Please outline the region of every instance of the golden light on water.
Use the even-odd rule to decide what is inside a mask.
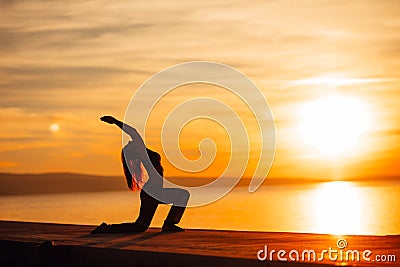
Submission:
[[[314,231],[318,233],[327,233],[339,235],[342,234],[357,234],[362,233],[363,229],[362,213],[362,207],[363,197],[358,188],[349,182],[336,181],[322,184],[314,191],[313,200],[312,218],[314,222]]]
[[[362,145],[362,136],[369,132],[370,126],[370,111],[366,108],[366,104],[362,100],[355,97],[336,95],[330,95],[304,104],[300,107],[299,114],[298,132],[303,142],[312,147],[318,155],[333,156],[339,156]]]

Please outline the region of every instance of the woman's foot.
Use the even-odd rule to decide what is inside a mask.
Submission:
[[[93,230],[91,233],[92,234],[106,233],[108,229],[108,225],[104,222],[103,223]]]
[[[163,225],[162,230],[162,232],[181,232],[185,231],[184,229],[176,225],[172,224],[170,225]]]

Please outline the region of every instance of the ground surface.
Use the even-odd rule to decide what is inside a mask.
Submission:
[[[146,233],[134,234],[106,234],[90,235],[93,226],[0,221],[0,266],[7,266],[85,266],[192,266],[311,266],[315,264],[363,266],[400,266],[400,236],[336,236],[316,234],[255,232],[224,231],[206,230],[187,230],[181,233],[160,233],[160,229],[149,229]],[[329,255],[325,252],[325,260],[319,261],[321,251],[330,249],[342,251],[344,260],[340,262],[340,253],[337,260],[329,260]],[[268,254],[274,249],[273,261],[261,261],[257,259],[257,252],[265,248],[267,244]],[[375,255],[395,256],[397,261],[384,263],[375,261]],[[316,254],[316,260],[307,260],[309,254],[305,254],[305,261],[300,261],[303,250],[314,250]],[[349,254],[347,262],[345,253],[350,250],[358,250],[360,254],[360,261],[353,260],[353,256]],[[289,258],[289,252],[295,249],[299,254],[299,262],[293,263]],[[277,255],[278,250],[285,250],[283,257],[289,259],[286,263],[278,260]],[[372,251],[369,262],[362,259],[362,253],[367,250]],[[338,239],[344,239],[347,243],[347,247],[339,249],[337,243]],[[264,253],[259,254],[263,257]]]

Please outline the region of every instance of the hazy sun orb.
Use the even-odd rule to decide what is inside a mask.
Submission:
[[[321,154],[328,156],[343,156],[348,152],[356,148],[361,142],[361,136],[368,132],[369,124],[369,112],[364,102],[360,99],[354,97],[335,95],[331,95],[304,104],[300,109],[299,114],[299,122],[298,129],[301,139],[308,145],[312,147]]]
[[[60,126],[58,124],[54,123],[49,126],[49,130],[53,133],[55,133],[59,131],[60,130]]]

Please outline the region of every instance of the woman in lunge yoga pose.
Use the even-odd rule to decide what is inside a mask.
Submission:
[[[136,129],[122,122],[111,116],[104,116],[100,118],[103,122],[116,125],[129,135],[133,139],[122,149],[122,162],[126,180],[129,188],[133,191],[136,190],[141,190],[140,194],[141,204],[138,219],[133,223],[114,224],[110,225],[103,223],[91,232],[92,234],[101,233],[143,232],[148,228],[159,204],[173,204],[162,227],[162,231],[173,231],[177,232],[185,230],[177,226],[185,210],[189,197],[189,193],[187,190],[175,188],[163,188],[163,168],[161,165],[161,157],[158,153],[146,148],[143,140],[136,130]],[[142,165],[146,169],[149,178],[146,183],[143,180]]]

